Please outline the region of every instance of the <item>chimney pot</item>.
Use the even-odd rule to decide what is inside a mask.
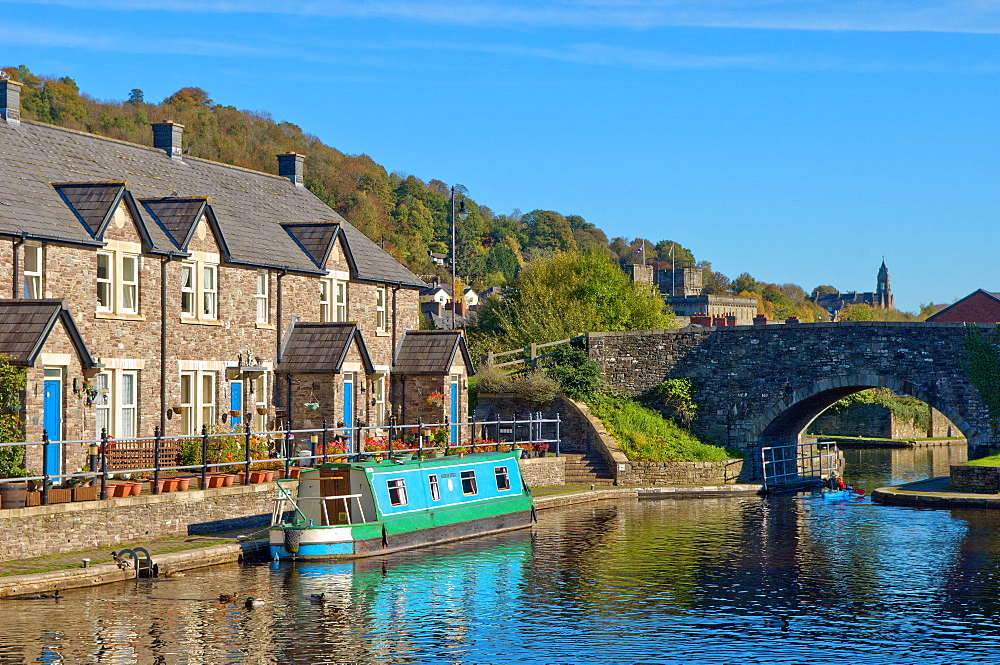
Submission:
[[[21,83],[17,81],[6,79],[0,79],[0,116],[6,122],[11,125],[16,126],[20,124],[20,101]]]
[[[158,123],[151,123],[153,134],[153,141],[154,147],[165,151],[168,156],[177,161],[182,161],[182,150],[181,145],[184,126],[170,121]]]
[[[278,163],[278,172],[279,176],[288,178],[291,182],[300,187],[304,185],[303,168],[304,160],[304,156],[293,152],[277,155]]]

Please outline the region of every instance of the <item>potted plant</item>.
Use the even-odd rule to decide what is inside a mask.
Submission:
[[[549,444],[544,442],[539,442],[532,445],[536,453],[536,457],[545,457],[546,453],[549,448]]]
[[[318,402],[305,402],[303,405],[306,409],[315,411],[319,409],[319,405],[320,406]]]
[[[442,392],[435,391],[430,393],[425,399],[425,403],[429,406],[440,408],[445,404],[446,399],[446,395]]]

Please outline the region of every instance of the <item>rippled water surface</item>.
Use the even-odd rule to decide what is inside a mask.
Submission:
[[[531,530],[346,565],[315,563],[215,567],[194,571],[177,580],[145,580],[69,592],[59,601],[0,601],[0,665],[35,663],[530,663],[936,663],[1000,663],[998,587],[1000,515],[987,511],[920,510],[804,498],[744,498],[604,503],[540,512],[540,523]],[[265,599],[265,606],[251,611],[217,602],[218,593],[233,591]],[[894,475],[892,458],[868,473],[873,482]],[[326,592],[327,602],[313,604],[308,594]]]

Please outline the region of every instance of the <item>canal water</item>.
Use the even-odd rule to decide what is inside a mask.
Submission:
[[[801,496],[764,499],[755,497],[599,503],[542,512],[534,529],[350,564],[297,563],[222,566],[191,571],[181,579],[140,581],[67,592],[61,600],[0,600],[0,665],[108,663],[123,664],[366,663],[683,663],[687,664],[810,663],[948,664],[1000,662],[1000,511],[922,510],[875,505],[866,499],[842,503]],[[848,478],[870,488],[938,474],[942,448],[911,451],[848,452]],[[217,602],[222,592],[236,592],[265,600],[258,610]],[[326,593],[322,604],[310,600],[311,593]]]

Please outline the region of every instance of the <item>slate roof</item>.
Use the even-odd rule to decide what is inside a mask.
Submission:
[[[449,374],[457,355],[460,351],[468,374],[473,374],[473,366],[464,337],[459,331],[407,331],[400,342],[393,364],[393,372],[406,375],[440,375]]]
[[[0,234],[87,245],[102,245],[91,233],[92,223],[82,223],[53,184],[122,183],[136,200],[210,197],[210,208],[220,230],[227,262],[317,274],[317,265],[279,224],[333,222],[339,224],[350,246],[354,278],[424,288],[423,282],[306,189],[295,185],[286,178],[186,156],[181,160],[173,159],[161,150],[22,119],[17,126],[0,121],[0,223]],[[145,208],[134,212],[153,253],[183,251],[166,225],[161,226]],[[97,215],[97,200],[86,203],[95,207],[86,214]]]
[[[185,251],[207,205],[206,197],[187,198],[175,197],[165,197],[158,199],[151,199],[139,200],[143,207],[150,215],[152,219],[165,229],[176,246]]]
[[[292,237],[314,262],[318,268],[325,265],[340,230],[340,225],[337,223],[297,224],[283,223],[282,226],[288,234]]]
[[[0,352],[9,356],[13,364],[25,366],[33,366],[47,338],[58,321],[62,322],[76,349],[83,367],[88,369],[94,367],[94,362],[75,324],[69,311],[65,309],[63,300],[0,300]]]
[[[355,323],[328,323],[296,322],[288,333],[281,349],[280,360],[276,367],[278,372],[299,373],[339,373],[352,343],[357,341],[364,365],[368,374],[374,373],[374,368],[362,336]]]
[[[54,184],[55,188],[90,231],[94,238],[99,237],[103,232],[125,190],[125,182],[118,183]]]

